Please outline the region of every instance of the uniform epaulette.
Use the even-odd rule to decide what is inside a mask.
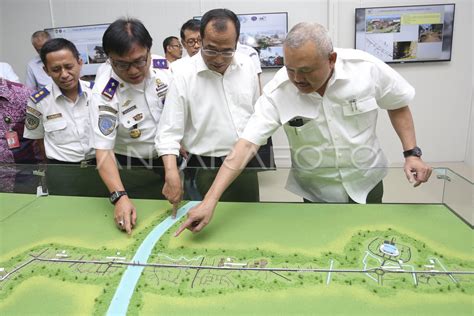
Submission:
[[[168,61],[165,59],[153,59],[153,68],[162,69],[168,69]]]
[[[30,98],[32,101],[32,102],[36,104],[48,95],[50,94],[49,90],[45,89],[47,88],[45,87],[31,95]]]
[[[110,78],[103,91],[102,90],[102,95],[103,95],[111,100],[116,92],[116,91],[119,86],[119,82],[115,79],[114,78]]]

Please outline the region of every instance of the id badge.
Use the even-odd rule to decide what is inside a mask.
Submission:
[[[5,134],[9,150],[10,149],[12,149],[20,147],[20,144],[17,132],[15,131],[9,131]]]

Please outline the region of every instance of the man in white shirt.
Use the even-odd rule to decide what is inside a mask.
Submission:
[[[182,57],[183,49],[183,47],[176,36],[170,36],[164,39],[163,42],[163,50],[165,54],[165,58],[166,58],[169,64],[170,64],[178,60]]]
[[[155,141],[157,151],[163,158],[166,174],[166,182],[162,192],[175,207],[181,199],[182,191],[176,160],[181,144],[189,153],[188,166],[207,167],[219,166],[241,134],[249,118],[254,111],[253,105],[258,97],[258,87],[257,78],[253,64],[249,57],[235,52],[240,28],[239,20],[232,11],[224,9],[215,9],[206,13],[201,20],[202,51],[190,58],[186,68],[182,68],[174,74]],[[246,172],[234,186],[234,194],[231,189],[227,194],[229,200],[254,201],[258,200],[258,184],[256,172]],[[199,169],[196,174],[197,187],[201,193],[206,192],[215,175],[215,171]]]
[[[50,35],[45,31],[40,30],[33,33],[31,40],[33,46],[38,54],[38,55],[28,62],[27,69],[25,85],[30,88],[34,90],[38,90],[44,87],[52,82],[51,78],[44,70],[44,66],[39,55],[41,49],[46,42],[50,39]]]
[[[163,108],[163,104],[168,88],[169,78],[167,62],[165,58],[151,54],[152,38],[142,22],[136,19],[118,19],[109,26],[103,37],[103,47],[109,59],[109,65],[103,67],[96,79],[90,108],[93,136],[93,145],[95,149],[99,173],[110,194],[110,201],[114,206],[114,219],[118,228],[130,234],[137,217],[136,209],[128,195],[145,198],[158,197],[161,193],[161,186],[156,183],[163,180],[161,175],[154,171],[159,171],[156,167],[162,165],[154,146],[154,140]],[[124,167],[120,174],[116,160]]]
[[[417,146],[413,121],[408,105],[414,96],[414,89],[395,71],[377,58],[360,51],[348,49],[334,50],[326,29],[319,24],[302,22],[296,25],[289,33],[284,44],[285,65],[265,87],[264,92],[255,105],[256,109],[241,137],[228,157],[202,203],[188,213],[188,218],[178,230],[176,236],[187,228],[194,232],[202,230],[210,221],[220,196],[265,139],[283,125],[291,147],[292,169],[287,184],[287,188],[310,201],[335,202],[381,202],[383,192],[382,181],[388,164],[375,134],[378,107],[387,110],[393,126],[401,141],[405,160],[405,172],[408,180],[416,186],[427,181],[432,169],[420,159],[421,151]]]
[[[190,58],[199,52],[201,48],[201,40],[200,29],[201,21],[196,19],[190,19],[183,24],[180,30],[180,35],[182,47],[185,49],[187,54],[183,55],[180,59],[176,60],[171,67],[172,72],[176,71],[182,65],[186,65]]]
[[[238,43],[237,42],[237,47],[236,52],[238,52],[246,55],[249,56],[254,64],[255,69],[258,76],[259,90],[260,93],[261,91],[261,74],[262,72],[260,58],[258,52],[253,47],[246,45]]]
[[[89,103],[91,95],[91,83],[79,80],[83,62],[80,58],[78,50],[71,41],[61,38],[48,41],[43,47],[40,53],[47,74],[52,78],[53,82],[32,95],[27,105],[24,137],[31,139],[38,139],[44,150],[49,165],[69,165],[69,167],[48,167],[47,180],[50,193],[58,195],[67,195],[72,194],[89,196],[106,193],[95,185],[100,180],[94,167],[88,170],[80,170],[89,165],[95,165],[95,153],[90,143],[90,136],[91,124],[89,114]]]
[[[12,68],[8,63],[4,62],[0,62],[0,77],[9,81],[19,83],[19,78]]]

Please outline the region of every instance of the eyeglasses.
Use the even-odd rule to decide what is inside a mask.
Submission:
[[[198,38],[196,39],[191,38],[187,40],[184,42],[188,45],[186,46],[192,47],[196,45],[196,44],[200,44],[201,42],[201,38]]]
[[[201,51],[207,56],[211,57],[215,57],[219,55],[222,55],[222,57],[229,58],[234,56],[235,52],[236,51],[218,51],[207,49],[202,49]]]
[[[116,61],[109,57],[112,63],[117,69],[121,71],[125,71],[129,70],[131,66],[134,66],[136,68],[142,68],[145,66],[146,66],[148,59],[148,50],[147,55],[147,56],[133,62]]]

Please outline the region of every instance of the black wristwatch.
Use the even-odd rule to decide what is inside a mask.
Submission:
[[[405,158],[412,156],[419,157],[423,156],[422,155],[422,152],[420,148],[416,146],[412,149],[404,151],[403,154]]]
[[[127,192],[125,191],[115,191],[111,193],[109,199],[112,204],[115,205],[122,196],[127,195]]]

